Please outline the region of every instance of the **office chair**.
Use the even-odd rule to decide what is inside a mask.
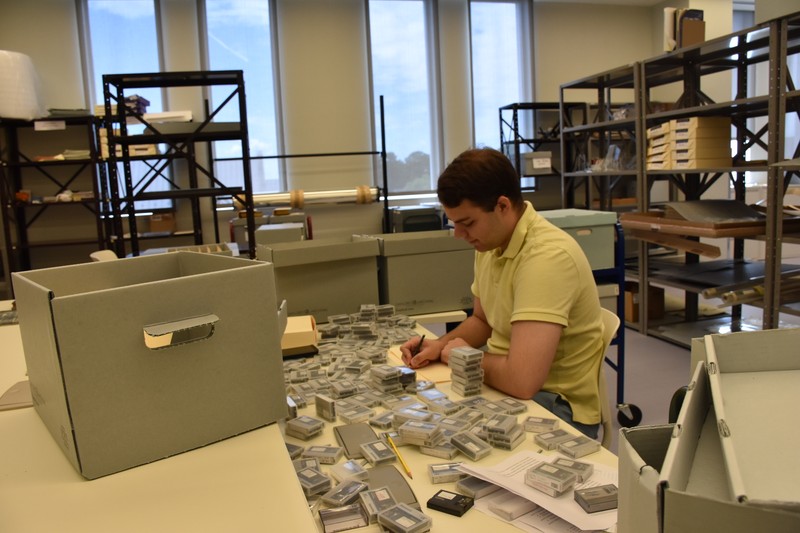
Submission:
[[[94,262],[113,260],[118,259],[117,255],[111,250],[104,249],[106,250],[101,250],[93,252],[90,255],[91,260]]]
[[[605,375],[605,353],[610,345],[620,325],[620,318],[614,313],[604,308],[601,308],[602,319],[603,323],[603,340],[604,344],[603,357],[598,372],[598,382],[599,394],[601,406],[602,446],[608,449],[611,445],[612,437],[613,425]]]

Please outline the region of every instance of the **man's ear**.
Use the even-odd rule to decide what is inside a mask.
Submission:
[[[497,204],[501,212],[509,212],[512,208],[512,204],[509,198],[503,195],[498,197]]]

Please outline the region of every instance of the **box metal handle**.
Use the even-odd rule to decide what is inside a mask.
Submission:
[[[215,325],[220,319],[213,314],[199,316],[145,326],[143,329],[145,346],[152,350],[162,349],[207,339],[214,335]]]

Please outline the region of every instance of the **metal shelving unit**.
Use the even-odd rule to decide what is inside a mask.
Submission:
[[[639,118],[641,111],[641,101],[636,97],[640,84],[640,70],[638,62],[563,84],[560,88],[560,102],[579,100],[585,101],[589,107],[589,119],[578,122],[562,108],[562,134],[563,204],[567,207],[579,207],[592,208],[596,198],[601,210],[612,210],[615,191],[622,191],[622,196],[629,196],[629,191],[641,178],[641,162],[635,149],[643,135]],[[609,157],[618,149],[619,157]],[[592,168],[601,162],[606,161],[600,168]]]
[[[787,58],[800,53],[800,12],[769,21],[739,32],[562,85],[561,99],[571,98],[575,89],[587,89],[595,92],[599,113],[591,124],[562,125],[562,141],[587,147],[593,139],[601,150],[612,142],[613,135],[626,136],[635,145],[635,164],[633,169],[622,172],[584,172],[565,165],[565,180],[594,180],[604,206],[615,186],[625,179],[636,180],[637,211],[646,212],[651,209],[651,191],[657,180],[668,183],[670,199],[698,200],[721,178],[730,180],[735,199],[745,201],[745,172],[763,171],[768,173],[768,192],[766,220],[766,260],[762,263],[745,263],[743,237],[733,238],[733,259],[728,260],[730,281],[714,273],[711,283],[690,278],[692,272],[717,267],[713,262],[701,262],[698,255],[686,252],[684,256],[672,255],[674,269],[656,270],[650,243],[638,242],[637,269],[628,273],[639,281],[640,315],[636,324],[627,324],[647,333],[688,347],[691,338],[712,331],[735,331],[745,326],[741,319],[741,306],[733,306],[730,315],[705,319],[698,313],[699,295],[711,287],[735,282],[738,275],[763,275],[764,292],[762,328],[777,328],[779,313],[794,311],[781,303],[781,247],[783,242],[782,199],[789,181],[798,175],[798,166],[781,162],[800,156],[800,145],[789,158],[785,157],[784,146],[787,117],[800,113],[800,97],[788,68]],[[735,133],[736,147],[730,166],[684,170],[646,170],[647,145],[644,133],[650,128],[671,120],[686,117],[730,117]],[[660,321],[648,320],[648,286],[652,283],[685,291],[685,309],[681,316],[671,315]],[[703,90],[707,76],[727,71],[736,76],[738,94],[728,101],[714,102]],[[769,88],[761,94],[749,94],[749,79],[756,64],[769,69]],[[610,109],[621,91],[632,102],[633,116],[615,120],[611,118]],[[676,89],[680,96],[666,109],[652,97],[656,88]],[[745,162],[745,153],[751,146],[761,146],[768,152],[767,160],[760,163]],[[753,128],[754,118],[766,119],[766,125]]]
[[[523,191],[536,190],[535,185],[526,184],[526,178],[557,179],[562,182],[561,148],[561,116],[566,114],[572,121],[585,122],[587,115],[587,107],[585,103],[533,102],[529,103],[513,103],[499,108],[500,137],[501,150],[512,162],[522,183]],[[551,164],[542,169],[526,168],[525,155],[541,151],[551,151]],[[565,157],[568,161],[573,158],[573,145],[567,145],[568,152]]]
[[[36,267],[31,251],[48,247],[83,246],[92,251],[104,248],[105,235],[100,215],[103,198],[98,178],[95,133],[96,117],[89,115],[55,116],[31,121],[14,119],[0,119],[0,202],[2,206],[6,262],[3,266],[3,272],[7,276],[14,271],[28,270]],[[95,226],[94,233],[44,239],[32,237],[31,232],[35,225],[49,219],[51,223],[65,216],[71,217],[90,216],[89,223]],[[88,150],[88,157],[76,159],[41,159],[38,154],[56,155],[67,149]],[[68,191],[90,192],[92,196],[68,201],[57,201],[55,197]]]
[[[255,258],[255,230],[245,91],[243,71],[201,71],[103,75],[105,114],[105,125],[108,132],[109,154],[107,170],[111,217],[110,239],[119,255],[125,255],[128,240],[132,256],[140,254],[136,201],[163,199],[188,202],[191,207],[193,227],[194,244],[203,244],[203,240],[200,199],[207,198],[229,197],[239,202],[246,210],[249,251],[249,257]],[[221,86],[230,88],[228,95],[199,122],[157,124],[149,122],[143,115],[124,106],[126,95],[134,94],[137,89],[150,88],[204,87]],[[215,177],[213,170],[199,161],[196,152],[196,145],[232,140],[241,142],[243,187],[228,186]],[[152,156],[131,156],[129,150],[131,145],[152,143],[166,146],[165,153]],[[177,160],[185,162],[187,184],[171,177],[169,171]],[[150,169],[143,178],[134,181],[130,165],[135,161],[145,161]],[[238,122],[218,122],[213,119],[227,106],[235,108]],[[128,134],[128,123],[142,123],[145,129],[143,134]],[[158,179],[166,180],[170,186],[169,190],[152,191],[151,186]],[[128,235],[124,232],[123,217],[127,217]],[[121,146],[121,157],[116,154],[116,146]]]

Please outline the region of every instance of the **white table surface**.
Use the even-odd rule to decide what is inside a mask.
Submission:
[[[0,531],[5,533],[49,531],[70,532],[203,532],[237,531],[315,532],[319,521],[310,512],[286,449],[278,423],[208,446],[95,480],[85,481],[71,466],[32,407],[0,412]],[[13,384],[25,378],[25,366],[18,326],[0,326],[0,394]],[[512,526],[474,509],[461,518],[426,509],[433,520],[433,531],[488,532],[519,531]],[[454,484],[430,484],[426,465],[447,461],[421,454],[413,447],[402,447],[400,451],[415,477],[409,482],[421,504],[441,488],[454,489]],[[494,450],[477,464],[491,466],[524,449],[538,449],[528,433],[525,443],[513,451]],[[457,400],[444,379],[446,368],[421,369],[419,379],[430,378],[439,381],[438,387]],[[326,424],[324,433],[311,441],[302,441],[288,437],[288,441],[302,445],[335,443],[331,422]],[[603,448],[586,459],[616,467],[618,458]],[[529,400],[527,415],[550,415],[542,408]],[[483,395],[489,399],[502,397],[500,393],[484,386]],[[314,416],[313,407],[299,411]],[[379,531],[374,525],[358,531]],[[470,461],[462,456],[455,460]]]
[[[214,444],[89,482],[79,475],[63,454],[32,407],[0,412],[0,529],[3,533],[32,532],[88,533],[93,532],[234,532],[265,531],[300,532],[315,531],[316,527],[287,452],[279,426],[275,424]],[[18,326],[0,326],[0,394],[25,377],[25,366]]]

